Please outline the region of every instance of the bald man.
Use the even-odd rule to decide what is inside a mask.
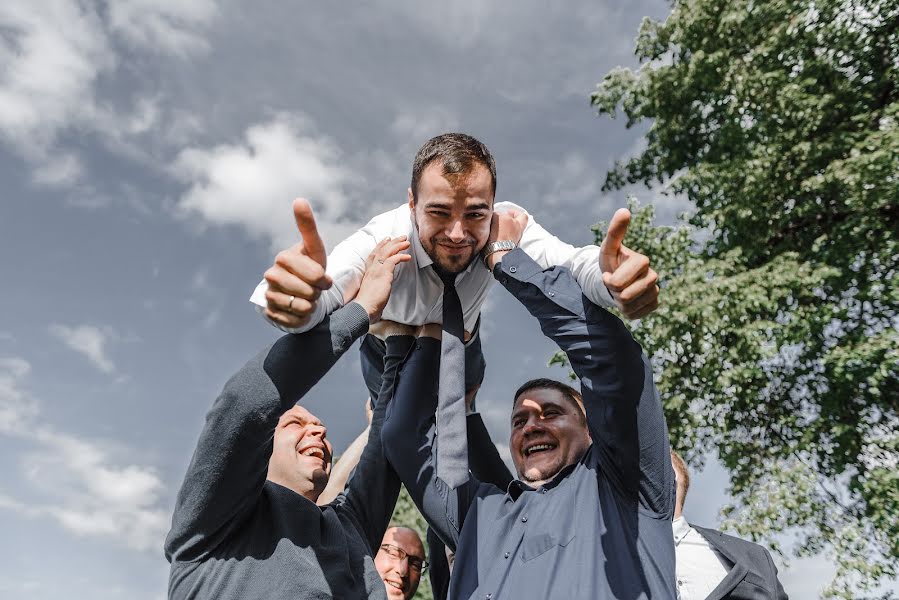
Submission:
[[[404,526],[391,526],[385,533],[383,540],[375,559],[375,566],[385,585],[387,595],[390,600],[408,600],[414,596],[418,588],[423,571],[428,567],[425,558],[425,551],[421,538],[415,530]]]

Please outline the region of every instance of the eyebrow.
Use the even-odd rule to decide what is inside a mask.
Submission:
[[[566,413],[565,408],[562,404],[554,402],[548,401],[541,405],[541,413],[542,413],[551,408],[555,408],[561,410]],[[530,411],[527,409],[519,409],[512,413],[510,421],[514,421],[518,417],[524,415]]]
[[[482,202],[477,204],[469,206],[466,206],[465,211],[485,210],[489,210],[490,208],[489,203]]]

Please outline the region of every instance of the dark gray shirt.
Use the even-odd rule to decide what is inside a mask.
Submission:
[[[520,599],[570,598],[675,599],[675,558],[671,527],[675,488],[665,421],[647,358],[622,322],[585,298],[569,270],[559,267],[543,270],[520,249],[508,253],[494,269],[495,277],[537,318],[544,333],[563,349],[580,381],[593,443],[581,460],[563,470],[551,482],[535,490],[516,480],[504,490],[474,478],[452,491],[434,473],[435,440],[430,431],[436,406],[436,383],[440,352],[438,340],[420,338],[402,369],[383,430],[385,452],[431,526],[450,547],[457,549],[448,598]]]
[[[369,321],[366,311],[356,303],[349,303],[308,333],[284,336],[244,366],[228,382],[210,411],[179,495],[164,550],[171,565],[169,598],[250,599],[387,598],[384,586],[371,558],[382,540],[399,491],[399,480],[382,455],[379,432],[384,416],[384,403],[379,403],[374,412],[368,444],[344,493],[328,506],[320,507],[292,490],[266,480],[267,468],[273,447],[273,433],[280,416],[295,404],[329,369],[355,340],[368,331]]]

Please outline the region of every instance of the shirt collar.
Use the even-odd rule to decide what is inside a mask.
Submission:
[[[424,249],[419,238],[418,230],[413,221],[414,217],[410,210],[410,222],[412,226],[411,231],[411,242],[415,260],[418,268],[421,269],[429,267],[433,264],[433,261]]]
[[[524,491],[536,491],[545,492],[554,488],[561,484],[564,479],[575,469],[578,463],[572,463],[561,470],[548,482],[539,488],[534,488],[519,480],[514,480],[510,482],[507,488],[507,494],[513,501],[517,500]]]
[[[683,516],[680,516],[672,521],[672,525],[674,540],[676,547],[692,530],[689,524]]]

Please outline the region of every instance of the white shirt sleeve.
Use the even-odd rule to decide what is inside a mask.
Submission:
[[[536,222],[533,216],[529,214],[528,221],[521,238],[519,245],[532,259],[543,267],[562,266],[569,268],[579,284],[583,292],[591,301],[600,306],[609,307],[615,306],[611,296],[602,280],[602,274],[599,264],[599,246],[591,245],[577,248],[557,238]],[[511,210],[528,212],[521,207],[509,202],[501,202],[496,205],[496,212],[504,212]]]
[[[377,243],[375,235],[369,229],[370,224],[356,232],[336,246],[328,256],[326,272],[331,276],[333,284],[330,289],[323,291],[316,303],[310,319],[305,325],[297,328],[284,327],[269,319],[264,313],[267,303],[265,296],[269,285],[264,279],[258,284],[250,299],[264,319],[282,331],[290,333],[302,333],[311,329],[323,321],[326,316],[353,299],[358,291],[365,269],[366,259]]]

